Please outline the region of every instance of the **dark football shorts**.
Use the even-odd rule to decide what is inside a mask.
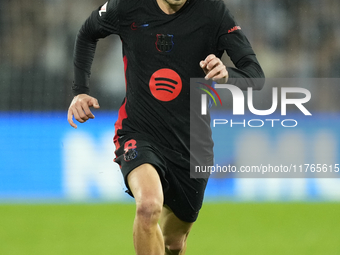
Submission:
[[[189,168],[190,164],[189,160],[182,166],[168,159],[172,158],[171,151],[166,151],[155,143],[138,134],[133,134],[120,137],[119,140],[120,147],[115,152],[116,155],[115,162],[119,164],[124,178],[125,184],[128,190],[126,192],[133,197],[127,181],[127,177],[130,172],[137,167],[145,163],[148,163],[154,166],[158,173],[162,184],[164,196],[164,204],[170,208],[178,218],[186,222],[192,222],[196,221],[200,208],[201,210],[205,190],[207,183],[207,179],[202,178],[198,179],[190,178]],[[178,153],[173,157],[174,158],[178,157]]]

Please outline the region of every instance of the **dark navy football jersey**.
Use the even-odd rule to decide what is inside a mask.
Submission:
[[[115,125],[116,129],[115,143],[118,147],[118,137],[130,133],[143,134],[147,138],[162,146],[165,151],[173,152],[180,157],[189,159],[190,135],[190,111],[189,106],[190,78],[204,77],[205,74],[198,64],[210,54],[214,54],[220,58],[225,50],[235,65],[247,56],[251,56],[246,63],[252,62],[262,71],[258,64],[251,46],[241,29],[236,23],[226,7],[224,2],[219,0],[188,0],[184,6],[176,13],[169,15],[162,11],[155,0],[111,0],[92,13],[79,32],[75,50],[75,80],[73,88],[75,94],[88,93],[88,80],[96,42],[99,38],[103,38],[111,34],[118,34],[122,40],[126,82],[126,96],[119,111],[119,118]],[[243,73],[235,68],[228,68],[230,78]],[[210,136],[205,145],[212,151],[212,141]]]

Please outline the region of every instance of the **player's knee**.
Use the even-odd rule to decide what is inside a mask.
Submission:
[[[165,245],[166,253],[168,255],[174,255],[181,254],[181,253],[184,249],[185,247],[184,242],[180,243],[172,244]]]
[[[170,238],[164,237],[165,246],[166,252],[166,254],[172,255],[181,254],[181,253],[185,248],[185,242],[186,238],[185,237],[179,238]]]
[[[149,224],[157,224],[158,221],[160,217],[162,209],[162,202],[157,200],[158,199],[151,198],[147,198],[136,204],[136,217],[141,218],[142,218],[144,223],[148,225]]]

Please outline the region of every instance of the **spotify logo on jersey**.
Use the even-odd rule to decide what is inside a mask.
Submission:
[[[180,76],[173,70],[164,68],[157,71],[151,76],[149,83],[150,90],[153,96],[157,99],[161,101],[170,101],[174,99],[180,94],[182,87],[182,82]]]

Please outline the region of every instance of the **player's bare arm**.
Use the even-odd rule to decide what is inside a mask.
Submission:
[[[213,79],[211,80],[216,81],[219,83],[227,83],[229,77],[228,72],[226,67],[220,59],[213,54],[211,54],[207,56],[205,60],[201,61],[200,64],[201,67],[204,71],[206,75],[205,78],[206,80]]]
[[[68,110],[68,121],[72,127],[77,128],[77,126],[73,121],[73,116],[78,122],[83,123],[87,121],[89,119],[94,119],[95,117],[91,111],[89,107],[100,108],[99,104],[97,99],[86,94],[80,94],[76,96],[75,96],[72,101]]]

